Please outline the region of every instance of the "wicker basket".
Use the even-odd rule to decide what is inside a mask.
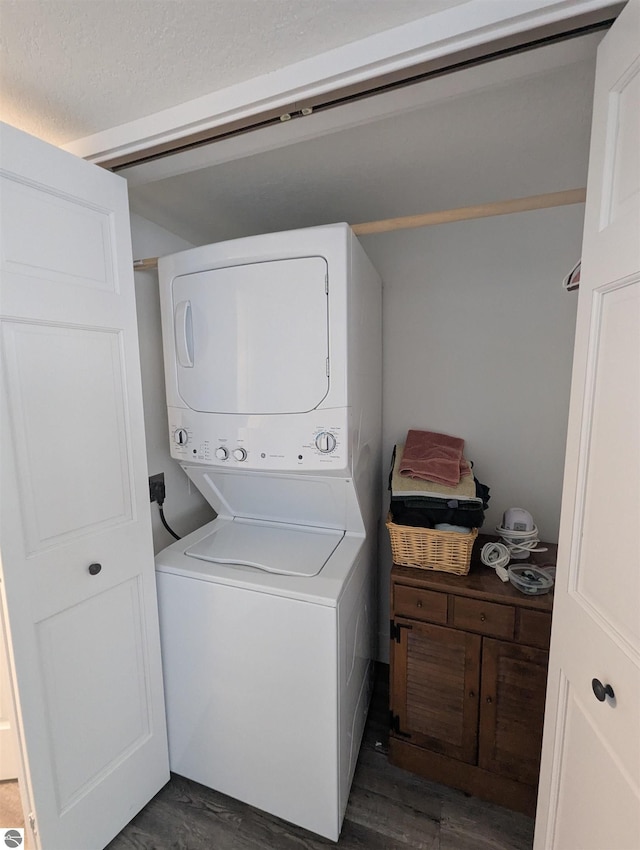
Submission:
[[[458,575],[467,575],[469,571],[472,548],[478,534],[478,529],[473,529],[467,534],[457,532],[443,531],[428,528],[396,525],[390,513],[387,518],[386,526],[389,532],[394,563],[399,565],[446,572]]]

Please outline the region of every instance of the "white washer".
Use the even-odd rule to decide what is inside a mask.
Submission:
[[[347,224],[241,239],[182,253],[159,261],[171,452],[218,513],[217,519],[161,552],[156,561],[171,770],[333,840],[339,837],[370,698],[374,629],[377,522],[380,509],[380,281]]]

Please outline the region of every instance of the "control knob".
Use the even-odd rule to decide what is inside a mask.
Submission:
[[[222,460],[227,460],[229,456],[228,448],[221,446],[216,449],[215,454],[216,458]]]
[[[336,447],[337,441],[335,436],[332,432],[324,431],[316,435],[315,444],[318,450],[323,453],[331,453]]]
[[[247,451],[243,448],[239,447],[239,448],[234,449],[232,453],[234,458],[238,461],[244,461],[247,456]]]
[[[186,429],[182,428],[178,428],[174,433],[174,439],[175,443],[179,446],[186,446],[189,438]]]

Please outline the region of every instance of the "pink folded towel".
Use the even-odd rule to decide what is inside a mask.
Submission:
[[[461,476],[472,474],[470,466],[463,456],[464,440],[448,435],[425,431],[409,430],[399,468],[401,474],[415,479],[429,481],[454,486],[459,483]]]

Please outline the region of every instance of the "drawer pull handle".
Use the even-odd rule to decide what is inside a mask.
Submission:
[[[592,688],[595,695],[599,702],[604,702],[607,696],[613,699],[615,695],[612,686],[609,684],[603,685],[599,679],[595,678],[592,681]]]
[[[481,613],[480,618],[481,622],[485,622],[486,620],[486,615],[483,613]]]
[[[474,691],[470,691],[469,693],[469,697],[470,699],[474,699],[475,697],[475,693]]]
[[[491,696],[488,696],[486,699],[487,704],[492,704],[493,701]]]
[[[93,576],[97,575],[101,570],[103,566],[99,563],[91,563],[88,568],[88,572]]]
[[[423,607],[423,604],[421,600],[418,600],[416,604],[418,609]]]

